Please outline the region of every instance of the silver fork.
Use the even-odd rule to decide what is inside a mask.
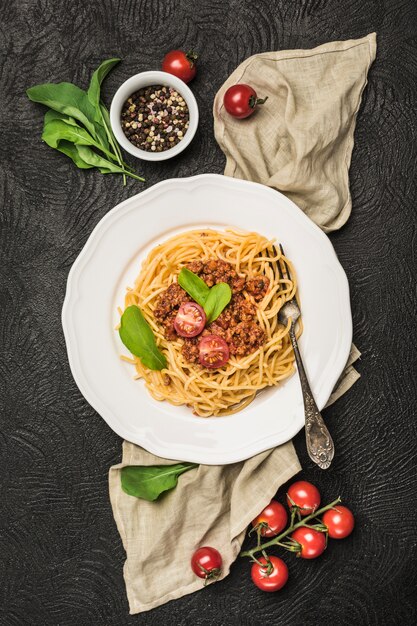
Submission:
[[[299,349],[295,331],[296,323],[301,314],[297,301],[295,297],[284,304],[278,313],[278,321],[285,326],[290,322],[290,326],[289,333],[294,352],[302,390],[305,413],[305,429],[307,450],[310,457],[321,469],[328,469],[334,456],[334,446],[333,441],[320,413],[311,390],[304,367]],[[284,270],[278,260],[276,265],[281,278],[291,280],[291,275],[284,264]],[[274,257],[279,255],[277,248],[273,245]],[[282,245],[280,245],[281,254],[285,256]]]

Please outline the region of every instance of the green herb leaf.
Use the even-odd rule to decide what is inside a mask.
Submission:
[[[27,94],[32,101],[46,105],[51,109],[45,116],[43,138],[48,145],[70,157],[78,168],[87,169],[97,167],[102,174],[113,173],[122,174],[125,185],[127,175],[141,181],[145,180],[133,173],[132,168],[125,164],[111,128],[108,111],[100,99],[100,91],[103,80],[120,59],[114,58],[104,61],[94,73],[87,93],[75,85],[65,82],[57,84],[52,83],[37,85],[28,89]],[[97,149],[105,155],[107,159],[95,153],[92,148]]]
[[[194,273],[186,268],[182,268],[178,277],[178,283],[199,305],[204,307],[205,303],[210,291],[210,289],[202,279]]]
[[[207,317],[207,322],[210,323],[216,319],[231,300],[232,294],[230,287],[227,283],[219,283],[215,285],[210,289],[206,283],[198,276],[187,268],[182,268],[178,277],[178,282],[183,289],[199,304],[203,307]]]
[[[128,164],[124,162],[122,158],[122,154],[119,146],[112,130],[110,120],[109,113],[105,106],[101,102],[100,107],[102,117],[103,125],[105,129],[110,144],[114,151],[119,164],[129,171],[134,171]]]
[[[60,119],[50,119],[45,121],[45,123],[42,138],[49,146],[56,149],[58,146],[61,140],[69,141],[75,144],[92,146],[103,152],[107,156],[114,159],[114,155],[103,146],[94,140],[87,130],[76,124],[73,119],[73,123]]]
[[[81,169],[90,169],[95,166],[85,162],[79,154],[78,150],[78,146],[75,145],[68,141],[62,140],[59,145],[56,149],[72,159],[72,160],[77,167]]]
[[[99,129],[102,142],[108,148],[110,143],[114,151],[112,158],[118,161],[121,166],[123,163],[121,157],[116,149],[116,145],[111,140],[103,115],[103,111],[104,105],[100,102],[101,95],[100,91],[102,82],[114,66],[119,63],[121,59],[117,58],[113,58],[107,60],[102,63],[93,74],[87,94],[88,99],[94,107],[95,111],[95,126]]]
[[[122,490],[129,495],[150,501],[154,501],[164,492],[172,489],[176,487],[178,481],[178,477],[183,473],[188,471],[198,466],[196,463],[179,463],[174,465],[158,466],[127,466],[122,468],[121,473],[121,482]]]
[[[70,83],[63,82],[58,84],[50,83],[38,85],[30,88],[26,92],[30,100],[43,104],[58,112],[76,119],[81,122],[94,138],[98,138],[99,134],[95,125],[95,109],[87,97],[87,93],[75,85]]]
[[[79,126],[75,119],[67,115],[58,112],[53,110],[54,109],[49,109],[46,113],[44,117],[44,127],[48,124],[53,121],[59,120],[71,126]]]
[[[230,286],[226,283],[222,282],[213,286],[210,290],[204,305],[204,309],[207,319],[207,323],[210,323],[217,319],[220,314],[230,301],[232,296],[232,292]]]
[[[95,109],[96,113],[96,121],[101,122],[100,99],[100,93],[101,85],[104,79],[114,66],[120,62],[121,58],[112,58],[104,61],[95,71],[91,79],[89,88],[87,92],[88,99]]]
[[[144,182],[144,179],[116,164],[107,160],[96,153],[88,146],[76,145],[76,148],[82,160],[86,163],[93,167],[97,167],[101,173],[105,174],[114,173],[123,173],[131,177]]]
[[[124,344],[132,354],[140,358],[141,362],[150,369],[155,370],[161,370],[167,367],[166,357],[161,353],[157,347],[154,334],[139,308],[134,305],[130,305],[124,312],[121,318],[121,323],[119,331],[120,338]]]

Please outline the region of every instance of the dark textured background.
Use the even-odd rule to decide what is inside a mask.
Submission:
[[[1,1],[1,208],[1,345],[2,410],[0,430],[0,624],[5,625],[120,625],[124,624],[225,625],[413,624],[416,616],[416,451],[416,216],[417,4],[415,0],[212,0],[86,1],[5,0]],[[86,403],[71,378],[59,318],[68,272],[94,226],[115,204],[164,178],[222,171],[224,159],[214,140],[211,107],[215,92],[236,65],[253,53],[269,50],[312,47],[331,40],[361,37],[374,30],[378,33],[378,51],[359,112],[351,170],[353,212],[348,224],[331,238],[350,280],[356,344],[362,349],[361,381],[326,413],[338,450],[332,468],[324,474],[306,459],[302,433],[295,439],[306,477],[319,485],[326,501],[340,493],[357,514],[357,530],[346,542],[332,542],[326,554],[314,563],[288,558],[291,579],[280,594],[262,594],[250,582],[247,562],[239,561],[225,581],[141,616],[129,617],[122,573],[124,554],[108,500],[107,471],[121,456],[121,441]],[[27,101],[24,89],[39,82],[69,80],[85,87],[93,69],[105,58],[119,55],[125,60],[110,76],[104,89],[107,103],[122,80],[139,71],[158,67],[164,53],[174,47],[193,47],[200,52],[200,72],[192,86],[200,107],[202,121],[193,144],[178,159],[159,164],[134,163],[148,179],[145,185],[132,181],[123,189],[120,178],[79,171],[65,158],[40,142],[43,108]]]

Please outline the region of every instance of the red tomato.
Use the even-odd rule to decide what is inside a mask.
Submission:
[[[212,369],[219,368],[226,364],[229,358],[229,349],[227,343],[220,336],[213,334],[202,337],[199,344],[199,361],[204,367]]]
[[[192,556],[191,561],[191,567],[193,571],[197,576],[206,580],[216,578],[221,574],[222,558],[219,552],[214,548],[205,546],[196,550]]]
[[[292,533],[291,537],[301,545],[301,551],[296,554],[305,559],[313,559],[321,555],[324,551],[326,547],[326,538],[324,533],[305,527],[298,528]]]
[[[190,82],[196,76],[196,66],[197,54],[191,51],[186,53],[180,50],[174,50],[165,55],[162,64],[162,70],[178,77],[186,83]]]
[[[275,556],[267,557],[271,564],[270,569],[270,573],[268,573],[268,562],[264,557],[260,557],[258,560],[266,566],[264,568],[257,563],[253,563],[251,570],[251,578],[255,585],[260,589],[267,592],[272,592],[281,589],[286,583],[288,579],[288,570],[287,566],[283,560]]]
[[[174,327],[178,335],[185,337],[194,337],[201,333],[204,328],[206,321],[206,316],[202,307],[194,302],[186,302],[180,306],[174,322]]]
[[[290,509],[294,505],[298,507],[302,516],[306,516],[316,511],[320,504],[321,498],[318,489],[310,483],[306,481],[299,481],[292,484],[289,488],[287,494],[287,502]]]
[[[322,518],[323,523],[328,529],[328,536],[334,539],[342,539],[350,535],[353,530],[355,523],[354,517],[351,511],[346,506],[337,505],[336,509],[332,509],[325,512]]]
[[[228,88],[224,95],[224,100],[223,100],[226,111],[231,115],[239,119],[245,118],[251,115],[254,111],[257,105],[262,104],[267,100],[267,97],[263,99],[259,99],[255,90],[250,86],[246,84],[237,84]]]
[[[288,519],[287,512],[283,505],[275,500],[271,500],[268,506],[264,508],[262,512],[252,521],[252,526],[257,527],[262,524],[260,534],[265,537],[272,537],[280,533],[286,526]]]

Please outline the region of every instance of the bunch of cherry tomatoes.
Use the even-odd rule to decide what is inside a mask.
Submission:
[[[353,514],[347,507],[334,503],[319,510],[321,499],[319,491],[314,485],[306,481],[297,481],[290,486],[287,493],[287,503],[290,515],[290,522],[288,527],[288,511],[279,501],[272,500],[252,522],[252,531],[257,533],[258,543],[256,547],[240,555],[250,557],[252,562],[251,577],[255,585],[263,591],[272,592],[281,589],[288,581],[288,569],[286,563],[279,557],[266,555],[265,548],[276,545],[295,553],[299,557],[305,559],[314,559],[321,555],[327,547],[327,538],[342,539],[350,535],[353,530],[355,522]],[[206,546],[196,550],[191,559],[191,567],[196,575],[208,582],[219,577],[222,565],[222,558],[217,549]],[[261,537],[271,539],[262,545]],[[262,556],[256,559],[256,552],[261,552]]]
[[[232,86],[228,88],[224,95],[224,106],[227,112],[234,117],[241,119],[246,118],[253,114],[257,106],[264,103],[268,98],[259,99],[255,90],[249,85],[241,83]],[[196,62],[198,58],[196,52],[186,52],[179,50],[174,50],[165,55],[162,64],[162,70],[178,77],[186,83],[190,82],[195,77],[197,70]]]

